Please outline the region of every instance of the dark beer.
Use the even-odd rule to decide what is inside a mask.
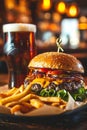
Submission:
[[[4,42],[4,52],[7,56],[7,61],[9,73],[9,86],[10,88],[15,87],[19,87],[22,83],[23,85],[23,82],[25,78],[28,73],[28,66],[29,62],[36,54],[35,38],[36,26],[31,24],[5,24],[7,25],[3,25]]]

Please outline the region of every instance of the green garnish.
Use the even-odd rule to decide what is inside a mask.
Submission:
[[[50,89],[49,92],[49,96],[55,96],[56,95],[56,91],[54,89]]]
[[[79,88],[74,94],[71,94],[74,99],[74,100],[78,101],[82,101],[86,99],[87,97],[87,89],[86,89],[83,87]]]
[[[62,98],[63,100],[68,101],[68,92],[65,91],[67,90],[60,90],[56,92],[54,89],[46,90],[48,89],[43,89],[41,90],[39,95],[45,97],[53,97],[53,96]]]
[[[45,89],[42,89],[39,94],[40,96],[47,97],[49,96],[49,92]]]
[[[67,91],[63,89],[64,90],[60,90],[57,92],[57,96],[62,98],[63,100],[68,101],[68,92]]]
[[[69,97],[68,93],[69,93],[67,90],[63,89],[61,90],[57,90],[54,88],[48,89],[50,88],[44,88],[42,89],[40,85],[36,84],[33,84],[31,88],[31,91],[35,93],[40,96],[45,97],[55,97],[53,96],[58,97],[59,97],[64,100],[67,101],[68,101],[68,97]],[[73,92],[70,92],[71,97],[72,96],[75,101],[84,101],[87,97],[87,88],[86,90],[83,86]]]
[[[40,93],[40,96],[46,97],[50,96],[49,97],[55,96],[55,90],[53,89],[50,90],[42,89]]]

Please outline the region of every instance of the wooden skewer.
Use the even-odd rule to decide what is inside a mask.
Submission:
[[[58,49],[57,51],[60,52],[61,49],[62,53],[64,51],[60,44],[62,43],[62,41],[59,37],[58,39],[57,37],[56,42]]]

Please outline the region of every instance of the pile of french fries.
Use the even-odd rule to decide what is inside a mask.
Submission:
[[[14,114],[19,111],[24,114],[25,113],[31,112],[32,111],[41,107],[43,107],[44,104],[53,106],[63,109],[66,107],[67,102],[66,102],[58,97],[42,97],[35,94],[30,91],[31,84],[27,85],[26,89],[24,86],[25,85],[22,85],[18,88],[15,87],[5,92],[1,92],[0,95],[0,103],[1,107],[2,105],[8,108],[10,108],[11,113]]]

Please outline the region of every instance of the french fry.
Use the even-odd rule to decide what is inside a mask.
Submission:
[[[35,105],[35,103],[37,102],[37,104],[39,104],[39,102],[37,102],[37,99],[38,101],[41,101],[45,103],[46,102],[46,103],[50,103],[51,104],[52,103],[55,103],[51,105],[57,106],[58,107],[59,105],[66,105],[66,102],[58,97],[41,97],[41,96],[38,96],[34,94],[30,94],[25,96],[25,97],[23,97],[22,99],[20,99],[20,102],[23,102],[23,101],[30,101],[31,102],[32,101],[32,103],[30,104]],[[34,102],[36,98],[36,102]],[[36,109],[38,105],[36,106]],[[33,99],[33,98],[35,98]],[[39,99],[39,100],[38,100]]]
[[[6,103],[5,106],[8,107],[12,107],[20,103],[18,101],[14,101],[12,102]]]
[[[53,102],[51,105],[57,107],[62,108],[60,109],[64,109],[66,105],[66,103],[64,102],[60,103],[62,102],[56,103]]]
[[[59,106],[59,108],[64,109],[66,106],[66,104],[63,104]]]
[[[0,99],[4,98],[8,96],[6,93],[0,93]]]
[[[6,92],[8,94],[6,95],[11,95],[19,88],[13,87],[14,88],[10,89]]]
[[[19,93],[23,92],[24,88],[24,86],[22,85],[16,90],[18,91],[15,91],[13,95],[15,95]]]
[[[31,93],[21,98],[19,101],[22,102],[28,101],[33,98],[37,98],[38,97],[34,94],[31,94]]]
[[[15,88],[10,89],[6,92],[1,92],[0,94],[0,98],[3,98],[13,95],[13,93],[16,93],[14,92],[18,89],[14,87]]]
[[[58,97],[44,97],[38,96],[38,100],[39,99],[44,102],[50,102],[48,103],[52,102],[56,103],[57,102],[66,102]]]
[[[21,107],[21,105],[19,104],[16,105],[11,108],[11,113],[13,114],[18,111],[20,111]]]
[[[31,109],[32,108],[33,108],[31,104],[28,102],[22,102],[21,104]]]
[[[0,100],[0,105],[3,105],[12,101],[16,101],[20,99],[29,93],[31,85],[30,83],[24,90],[23,92],[15,95],[10,96]]]
[[[28,102],[23,102],[20,104],[24,107],[22,108],[21,106],[21,113],[22,111],[27,113],[28,112],[32,111],[32,110],[36,108],[34,107]],[[23,110],[24,108],[25,106],[25,110]]]
[[[15,88],[15,87],[10,90],[9,90],[6,92],[0,93],[0,105],[4,105],[6,107],[10,108],[12,114],[16,114],[14,113],[20,111],[22,113],[26,113],[32,111],[33,109],[37,109],[41,107],[43,107],[44,103],[45,104],[57,107],[63,109],[66,107],[67,102],[58,97],[42,97],[37,95],[33,93],[31,93],[30,88],[31,86],[34,82],[35,81],[31,82],[25,89],[24,85],[22,85],[18,88]],[[44,85],[47,85],[44,80],[45,79],[41,80],[42,83],[44,83]],[[39,82],[41,81],[40,80],[36,79],[38,83]]]
[[[26,113],[34,109],[34,107],[30,104],[26,102],[22,102],[22,103],[16,105],[11,108],[11,113],[13,114],[18,111],[23,112],[21,113]]]
[[[30,103],[33,107],[38,108],[42,107],[44,103],[42,102],[38,99],[32,99],[31,98]]]
[[[55,103],[54,102],[50,105],[54,106],[59,107],[60,103],[59,102]]]

